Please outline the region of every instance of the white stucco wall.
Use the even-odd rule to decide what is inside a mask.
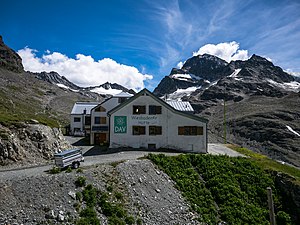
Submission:
[[[94,107],[91,111],[91,128],[94,126],[109,126],[109,119],[107,115],[107,112],[114,108],[118,105],[119,105],[118,100],[118,99],[119,98],[113,97],[104,102],[99,104],[100,105],[106,109],[106,111],[104,112],[96,112]],[[95,117],[106,117],[106,124],[95,124]],[[94,136],[95,133],[100,132],[98,131],[95,132],[91,131],[90,142],[91,146],[92,145],[95,143]],[[108,130],[107,132],[104,133],[108,133]]]
[[[73,134],[74,130],[74,128],[79,128],[82,132],[83,130],[83,115],[72,114],[71,116],[71,120],[70,127],[71,134]],[[75,117],[78,118],[76,117],[80,118],[80,122],[74,122],[74,119]]]
[[[156,144],[156,148],[166,148],[190,151],[193,152],[206,152],[207,146],[206,139],[206,123],[181,115],[175,113],[162,105],[162,114],[153,115],[149,115],[149,105],[160,105],[159,102],[150,96],[143,96],[145,95],[139,97],[122,108],[112,114],[110,118],[110,148],[123,147],[144,148],[148,148],[148,144]],[[203,135],[192,136],[178,135],[178,126],[199,126],[203,127]],[[115,116],[127,116],[127,129],[126,133],[115,133],[114,128],[114,120]],[[146,126],[146,135],[132,135],[132,125],[138,125],[138,120],[132,119],[132,116],[141,117],[147,117],[150,119],[141,120],[141,123],[145,123],[145,125],[139,124],[142,126]],[[154,135],[156,136],[149,135],[149,125],[162,126],[162,135]],[[133,115],[133,105],[146,105],[146,114],[137,115]]]

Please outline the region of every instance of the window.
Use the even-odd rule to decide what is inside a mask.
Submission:
[[[162,127],[160,126],[149,126],[149,135],[162,135]]]
[[[122,103],[126,101],[128,99],[125,97],[119,97],[118,99],[118,103]]]
[[[81,118],[79,117],[74,117],[74,122],[81,122]]]
[[[146,106],[134,105],[133,108],[133,114],[145,114],[146,112]]]
[[[194,136],[199,135],[203,135],[203,127],[193,126],[185,126],[183,127],[178,127],[178,135],[189,135]]]
[[[95,125],[96,124],[100,124],[100,117],[95,117],[94,120]]]
[[[100,106],[96,108],[95,111],[96,112],[106,112],[106,109],[104,107]]]
[[[162,107],[161,106],[149,105],[149,113],[150,115],[161,114],[162,110]]]
[[[106,117],[95,117],[94,119],[94,123],[97,124],[106,124]]]
[[[145,135],[145,129],[146,131],[145,126],[132,126],[132,134],[135,135]]]
[[[100,124],[106,124],[106,117],[100,117]]]
[[[86,116],[85,119],[85,125],[91,125],[91,117],[90,116]]]

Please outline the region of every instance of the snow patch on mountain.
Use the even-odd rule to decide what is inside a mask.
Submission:
[[[235,71],[227,77],[235,77],[233,78],[237,77],[238,73],[242,70],[240,69],[235,69]]]
[[[61,88],[70,90],[74,92],[80,92],[77,90],[71,89],[71,88],[63,84],[59,83],[56,84],[56,85]]]
[[[186,96],[190,96],[190,94],[200,88],[201,88],[201,86],[199,87],[190,87],[186,89],[178,89],[174,92],[171,94],[167,95],[167,100],[176,100],[180,101],[182,97]]]
[[[274,86],[276,86],[284,89],[288,91],[291,91],[296,92],[300,91],[300,83],[296,81],[288,82],[284,83],[280,83],[276,82],[275,81],[270,79],[266,79],[268,82]]]
[[[122,92],[122,90],[110,88],[108,89],[106,89],[102,87],[98,87],[93,89],[92,89],[89,91],[96,93],[106,95],[114,95],[118,94]]]
[[[172,74],[174,75],[169,76],[174,79],[186,81],[197,80],[197,81],[203,79],[193,74]]]
[[[296,135],[300,137],[300,134],[291,128],[290,126],[286,125],[287,129]]]

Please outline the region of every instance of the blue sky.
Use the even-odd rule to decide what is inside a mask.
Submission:
[[[253,54],[257,54],[271,59],[273,63],[288,71],[300,73],[300,0],[267,0],[261,1],[241,0],[181,0],[174,1],[168,0],[112,0],[108,1],[56,0],[47,1],[33,0],[1,0],[0,32],[6,44],[15,50],[22,56],[25,69],[33,71],[55,70],[81,86],[98,85],[107,81],[116,82],[131,88],[139,89],[145,87],[153,90],[164,76],[168,75],[173,67],[177,67],[178,63],[183,62],[194,54],[207,52],[228,59],[245,59]]]

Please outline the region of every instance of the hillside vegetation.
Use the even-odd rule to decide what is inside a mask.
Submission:
[[[229,224],[269,224],[269,219],[266,187],[271,187],[273,191],[273,195],[276,213],[277,224],[296,224],[296,220],[283,201],[283,197],[275,182],[275,175],[267,171],[250,159],[244,158],[231,158],[227,156],[199,155],[189,154],[176,156],[154,155],[150,154],[149,158],[156,164],[174,180],[178,189],[182,192],[183,196],[190,202],[192,209],[199,213],[200,217],[198,219],[206,224],[216,224],[223,221]]]

